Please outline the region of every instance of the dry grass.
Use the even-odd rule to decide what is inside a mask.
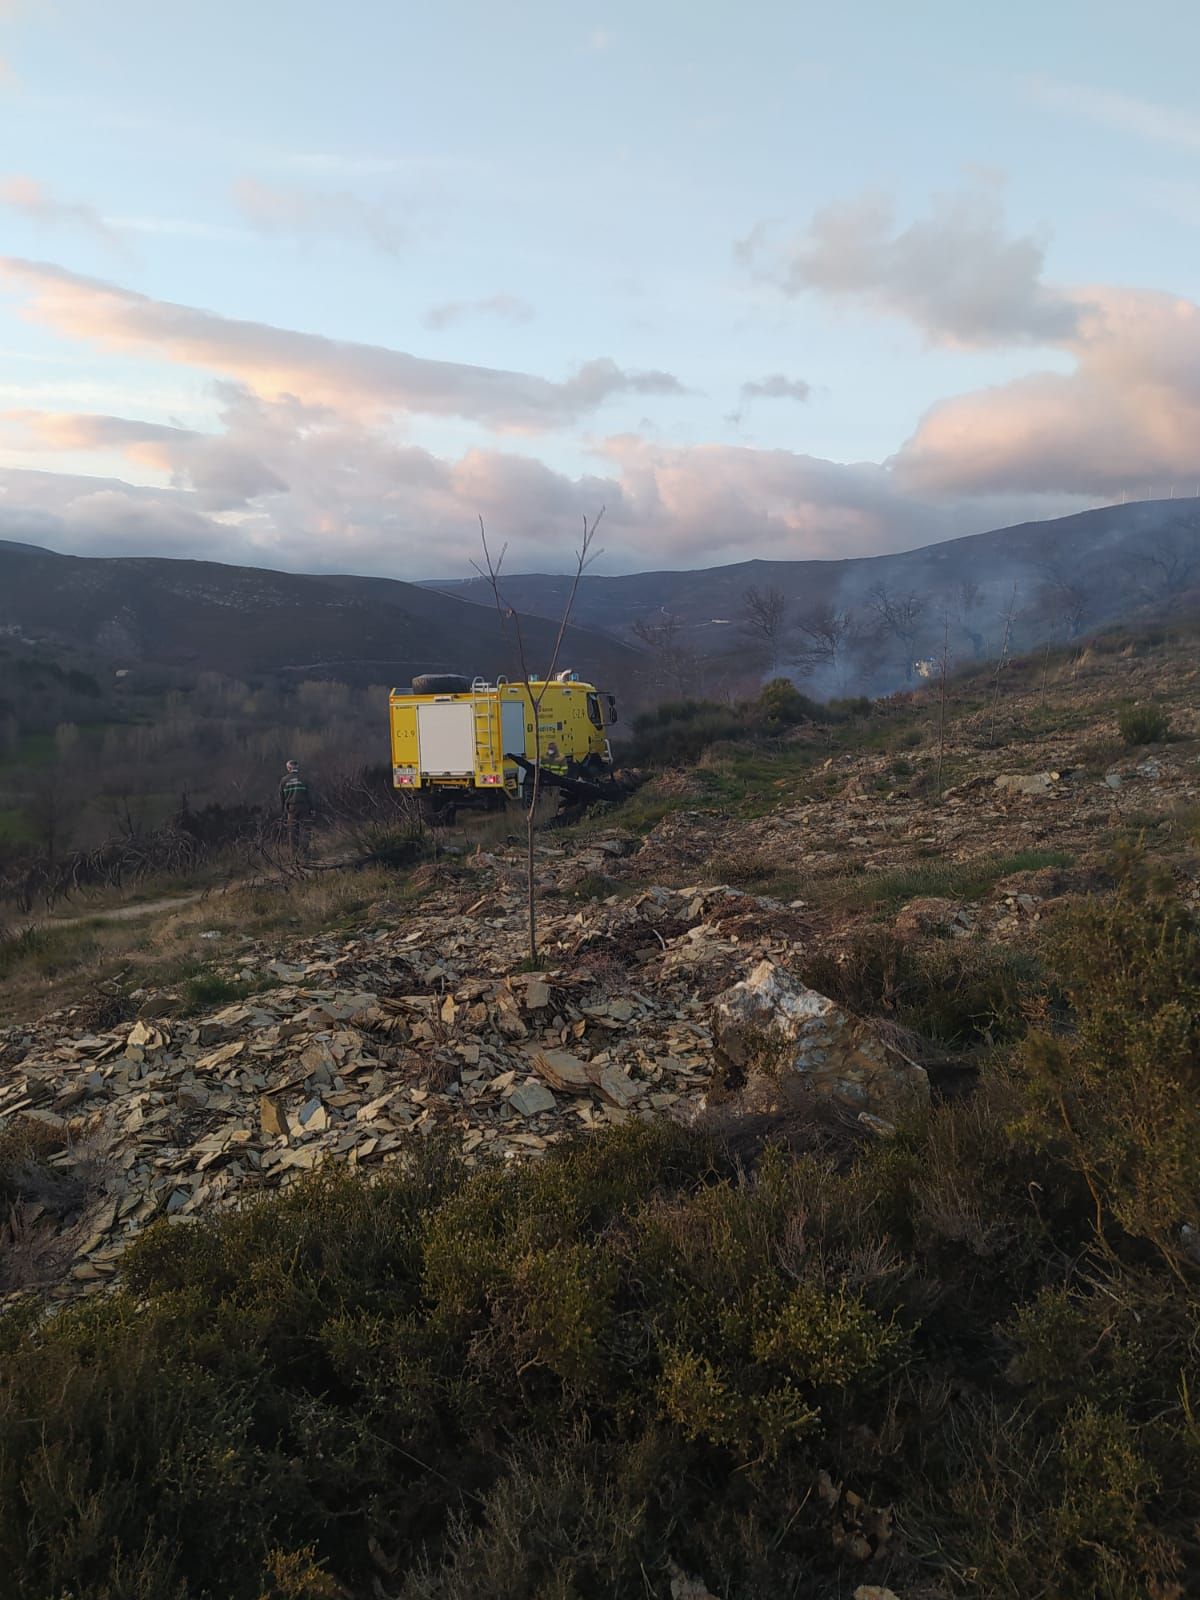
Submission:
[[[68,1004],[118,981],[128,988],[178,984],[236,956],[261,938],[302,936],[345,924],[382,898],[397,895],[405,879],[382,867],[354,870],[331,870],[210,890],[175,909],[152,911],[134,920],[106,920],[106,913],[129,906],[129,900],[97,900],[87,920],[53,920],[9,937],[0,950],[0,1023],[17,1020]]]

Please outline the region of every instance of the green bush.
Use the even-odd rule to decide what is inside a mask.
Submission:
[[[1170,717],[1163,708],[1150,704],[1140,704],[1123,707],[1118,716],[1119,731],[1126,745],[1137,746],[1164,741],[1170,734]]]
[[[1036,962],[1029,954],[990,944],[978,937],[920,942],[902,938],[891,930],[877,927],[863,930],[849,937],[836,953],[810,957],[801,971],[806,982],[857,1014],[889,1016],[923,1037],[956,1050],[1008,1040],[1023,1032],[1022,995],[1031,988],[1038,972]]]
[[[801,693],[789,679],[777,678],[768,682],[761,691],[755,709],[758,715],[769,727],[794,726],[806,721],[829,721],[828,709]]]
[[[731,707],[711,702],[691,700],[664,704],[635,718],[633,747],[630,753],[632,764],[665,766],[694,763],[710,745],[721,740],[734,739],[745,732],[745,718]]]
[[[1172,892],[1163,893],[1155,875],[1143,872],[1135,854],[1126,865],[1126,881],[1114,900],[1092,900],[1059,921],[1051,937],[1050,958],[1076,1023],[1071,1035],[1040,1034],[1030,1039],[1023,1055],[1035,1108],[1030,1128],[1041,1131],[1086,1181],[1095,1203],[1097,1229],[1102,1233],[1114,1224],[1127,1234],[1152,1242],[1172,1261],[1187,1256],[1183,1229],[1200,1230],[1200,932]]]
[[[826,724],[846,720],[847,712],[839,712],[802,694],[787,678],[777,678],[765,684],[757,699],[734,706],[707,701],[689,700],[665,703],[634,718],[634,737],[630,758],[635,764],[662,765],[696,762],[710,747],[725,742],[741,744],[776,740],[784,730],[809,722]]]

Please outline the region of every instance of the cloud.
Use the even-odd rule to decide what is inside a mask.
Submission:
[[[982,184],[936,201],[928,217],[900,227],[885,196],[870,195],[816,212],[807,231],[774,250],[766,233],[756,230],[734,247],[740,261],[753,265],[788,296],[814,291],[835,299],[856,300],[883,314],[902,317],[921,329],[931,343],[976,346],[1053,342],[1071,334],[1079,309],[1070,299],[1041,282],[1045,244],[1034,236],[1007,237],[996,185]]]
[[[1040,76],[1026,79],[1027,92],[1042,105],[1137,137],[1191,151],[1200,150],[1200,116],[1191,111],[1163,105],[1118,92]]]
[[[615,35],[611,30],[601,27],[597,27],[592,29],[588,36],[587,47],[590,52],[600,54],[607,53],[613,46],[615,42]]]
[[[94,206],[81,202],[69,202],[56,198],[44,183],[28,176],[12,175],[0,180],[0,203],[38,225],[47,227],[68,226],[81,228],[111,246],[120,247],[120,241],[113,227]]]
[[[121,454],[132,463],[165,475],[173,487],[192,490],[197,504],[206,510],[222,511],[242,508],[260,497],[286,492],[290,485],[251,446],[234,438],[231,431],[222,437],[174,426],[103,414],[9,412],[8,419],[24,424],[27,430],[26,448],[77,453]],[[224,416],[228,423],[245,398],[236,390],[228,396]]]
[[[740,393],[744,401],[748,401],[757,398],[789,399],[801,402],[807,401],[811,393],[811,387],[806,381],[799,379],[789,379],[785,375],[776,373],[759,380],[751,380],[742,384]]]
[[[17,76],[9,60],[4,54],[0,52],[0,90],[17,82]],[[0,0],[0,24],[15,17],[19,9],[20,0]]]
[[[662,371],[629,372],[607,357],[584,362],[569,378],[556,382],[525,373],[433,360],[379,346],[338,340],[238,319],[156,299],[48,264],[0,257],[0,273],[30,294],[29,316],[68,336],[90,340],[104,347],[151,355],[238,381],[262,397],[300,396],[309,403],[326,404],[369,415],[408,412],[469,418],[499,429],[545,430],[569,423],[619,394],[677,395],[685,392],[677,377]]]
[[[484,298],[466,301],[447,301],[431,306],[422,319],[425,326],[434,330],[440,330],[475,315],[494,316],[513,323],[526,323],[534,317],[533,307],[522,298],[501,292]]]
[[[1079,315],[1075,334],[1062,342],[1077,362],[1071,373],[1036,373],[996,387],[945,400],[931,408],[892,462],[899,482],[915,491],[957,494],[981,492],[1064,492],[1094,496],[1176,479],[1193,484],[1200,475],[1200,306],[1186,299],[1154,291],[1097,287],[1078,292]]]
[[[153,464],[168,480],[159,487],[49,473],[0,473],[0,521],[16,536],[70,549],[126,551],[142,537],[160,554],[206,555],[306,570],[355,570],[409,577],[466,575],[477,552],[478,514],[498,540],[510,542],[512,568],[552,569],[569,546],[581,516],[605,506],[607,566],[621,571],[663,565],[696,566],[757,556],[834,558],[905,547],[1030,517],[1043,508],[1068,509],[1059,498],[926,494],[900,482],[892,468],[874,463],[839,464],[787,451],[716,445],[677,447],[623,434],[595,444],[596,470],[572,476],[526,455],[476,448],[448,458],[390,437],[386,430],[330,410],[261,399],[233,386],[224,387],[220,430],[208,434],[91,415],[22,419],[50,447],[73,451],[81,441],[108,444],[139,467]],[[19,522],[18,505],[30,516],[59,518],[52,527]],[[129,531],[119,513],[123,494],[131,510]],[[162,526],[157,547],[149,537],[156,517]]]
[[[0,468],[0,538],[26,540],[75,554],[184,555],[235,562],[245,550],[237,530],[219,523],[195,509],[184,495],[139,488],[117,479],[94,478]]]
[[[370,203],[347,191],[321,191],[294,185],[269,184],[247,176],[233,183],[233,203],[249,225],[261,233],[324,240],[360,235],[383,253],[398,257],[407,241],[406,230],[391,209]]]

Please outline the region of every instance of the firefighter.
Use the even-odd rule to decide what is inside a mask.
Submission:
[[[308,845],[308,829],[315,815],[315,806],[309,786],[301,775],[297,761],[288,760],[279,790],[281,807],[281,816],[289,849],[294,856],[306,854]]]

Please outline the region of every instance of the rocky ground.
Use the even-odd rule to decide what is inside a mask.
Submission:
[[[225,938],[221,968],[249,997],[186,1017],[172,990],[134,989],[117,1017],[104,996],[0,1031],[0,1135],[20,1129],[45,1153],[14,1178],[2,1268],[9,1297],[33,1286],[54,1301],[102,1291],[116,1279],[127,1242],[156,1217],[183,1222],[335,1162],[369,1170],[401,1158],[411,1142],[438,1130],[453,1139],[467,1161],[532,1158],[569,1135],[632,1117],[694,1116],[714,1080],[714,1036],[727,1055],[730,1006],[748,1015],[744,983],[756,970],[776,1000],[818,952],[835,956],[858,925],[888,923],[903,937],[1025,944],[1055,903],[1096,886],[1116,836],[1146,834],[1163,850],[1188,901],[1200,905],[1200,867],[1194,850],[1200,781],[1195,665],[1182,651],[1123,665],[1125,694],[1155,694],[1170,701],[1177,739],[1145,751],[1119,745],[1109,663],[1054,685],[1051,716],[1036,690],[1005,700],[1005,736],[991,745],[987,709],[957,714],[948,734],[941,796],[929,741],[912,757],[872,745],[781,768],[753,793],[725,799],[708,771],[664,777],[651,793],[671,808],[644,833],[616,812],[602,825],[545,835],[537,850],[542,970],[527,968],[522,849],[514,844],[418,869],[420,894],[378,904],[355,932],[299,940],[281,948]],[[848,1050],[870,1070],[835,1074],[830,1091],[863,1126],[886,1132],[897,1082],[925,1074],[898,1046],[825,1005],[826,1024],[855,1033]]]

